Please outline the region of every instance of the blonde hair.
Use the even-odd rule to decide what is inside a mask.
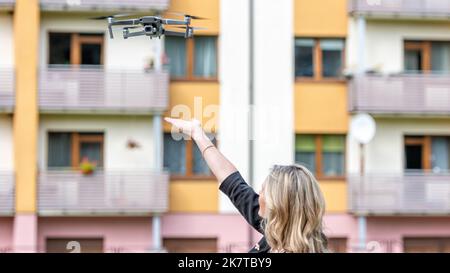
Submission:
[[[265,217],[262,223],[266,239],[273,252],[291,252],[298,253],[327,252],[327,240],[322,230],[322,220],[325,209],[325,202],[317,181],[314,176],[306,167],[297,164],[286,166],[274,166],[271,171],[264,184],[264,191],[266,206]]]

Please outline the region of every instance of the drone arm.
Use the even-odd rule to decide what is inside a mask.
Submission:
[[[134,37],[146,35],[146,32],[144,31],[139,31],[135,32],[130,32],[124,33],[124,39],[127,39],[129,37]]]
[[[112,28],[110,24],[109,24],[108,28],[110,37],[112,40],[114,38]]]
[[[190,37],[186,37],[186,33],[184,32],[169,31],[165,30],[164,33],[165,36],[172,36],[181,37],[188,38]]]
[[[136,25],[140,24],[140,20],[138,19],[132,19],[128,20],[120,20],[111,22],[111,25]]]
[[[185,21],[178,20],[168,19],[162,19],[162,23],[168,25],[186,25],[189,24]]]

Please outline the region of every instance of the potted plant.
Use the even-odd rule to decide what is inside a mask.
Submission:
[[[94,161],[91,162],[87,157],[84,157],[81,162],[80,165],[80,170],[82,174],[87,175],[92,175],[95,170],[96,166],[96,162]]]

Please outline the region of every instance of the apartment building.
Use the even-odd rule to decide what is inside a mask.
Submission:
[[[364,222],[367,240],[383,241],[382,245],[383,251],[449,252],[450,223],[449,212],[448,137],[450,133],[449,109],[450,31],[448,17],[450,10],[450,1],[403,1],[393,0],[389,1],[349,1],[349,47],[347,61],[353,72],[349,87],[349,110],[353,116],[361,112],[370,113],[375,119],[377,129],[374,139],[364,148],[365,158],[365,173],[361,176],[349,175],[348,182],[352,189],[350,193],[350,210]],[[360,168],[359,147],[351,137],[348,141],[348,173],[358,174]]]
[[[161,214],[168,210],[168,173],[163,170],[163,154],[162,114],[168,108],[168,72],[163,69],[160,60],[162,42],[141,37],[124,42],[120,29],[115,30],[115,40],[110,40],[105,34],[105,22],[88,19],[109,12],[138,11],[161,12],[167,9],[169,1],[128,2],[124,4],[114,1],[80,1],[76,3],[61,1],[20,1],[11,1],[1,13],[2,55],[1,126],[2,130],[1,195],[0,245],[3,251],[60,252],[76,250],[66,244],[71,241],[81,242],[81,251],[97,252],[156,251],[161,249]]]
[[[450,235],[448,173],[449,113],[448,78],[450,49],[449,1],[416,0],[412,1],[319,0],[253,1],[253,9],[249,0],[174,0],[120,1],[0,0],[0,252],[63,252],[76,250],[78,241],[83,252],[131,252],[158,251],[181,252],[245,252],[262,237],[250,227],[218,189],[218,185],[192,140],[174,139],[169,125],[161,121],[163,116],[199,119],[220,149],[237,167],[245,179],[258,191],[272,165],[297,163],[307,166],[317,177],[326,199],[325,232],[329,238],[331,250],[337,252],[360,251],[395,252],[424,251],[447,252]],[[88,19],[101,15],[127,12],[176,16],[173,12],[181,12],[207,18],[193,21],[194,26],[204,27],[190,40],[172,37],[151,40],[145,37],[123,40],[120,27],[115,30],[115,39],[108,39],[105,22]],[[361,176],[360,147],[349,130],[352,119],[359,113],[368,113],[374,117],[377,129],[374,139],[364,147],[364,172]]]

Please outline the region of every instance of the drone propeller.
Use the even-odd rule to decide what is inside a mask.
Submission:
[[[92,20],[102,20],[110,18],[115,18],[126,17],[133,16],[133,14],[116,14],[114,15],[110,15],[97,17],[89,18]]]
[[[200,20],[208,20],[209,18],[202,17],[186,14],[178,12],[167,12],[165,13],[170,14],[177,15],[185,17],[189,17],[193,19]]]

